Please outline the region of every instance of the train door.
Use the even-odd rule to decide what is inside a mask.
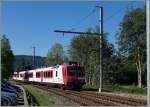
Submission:
[[[62,68],[62,74],[63,72],[62,76],[63,74],[63,81],[66,86],[68,80],[66,79],[68,79],[67,72],[67,68],[65,67]]]
[[[56,69],[54,69],[54,74],[53,75],[55,84],[56,83],[58,83],[58,70]]]
[[[23,81],[29,81],[29,78],[28,71],[25,71],[23,79],[25,80]]]

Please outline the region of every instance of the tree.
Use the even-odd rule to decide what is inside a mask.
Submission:
[[[52,65],[61,64],[65,61],[63,61],[64,55],[63,48],[61,44],[57,43],[55,43],[49,50],[47,54],[46,63],[48,65]]]
[[[120,25],[118,36],[119,36],[118,41],[119,45],[119,49],[123,56],[124,56],[133,63],[135,64],[138,74],[138,85],[141,89],[142,85],[142,75],[145,71],[146,61],[146,12],[145,7],[141,9],[141,8],[127,10],[125,15]]]
[[[8,79],[8,78],[12,76],[13,72],[13,66],[14,56],[12,51],[11,48],[9,41],[4,34],[1,39],[1,72],[2,70],[1,75],[2,73],[2,78]]]
[[[32,66],[31,65],[24,57],[21,59],[21,61],[18,67],[17,68],[18,73],[19,71],[28,70],[32,69],[34,67]]]
[[[76,36],[71,40],[70,51],[70,56],[73,60],[78,62],[80,65],[84,66],[85,70],[85,75],[87,83],[91,86],[95,86],[98,87],[99,85],[99,58],[99,49],[100,43],[99,45],[100,39],[99,35],[91,35],[81,34]],[[109,67],[110,59],[112,58],[110,58],[113,53],[114,49],[113,50],[113,45],[108,42],[107,39],[107,34],[104,34],[103,41],[103,45],[104,69],[104,76],[105,81],[109,80],[108,75],[110,71]],[[93,31],[97,33],[99,33],[99,28],[98,26],[94,29],[89,28],[87,31],[87,32],[91,32]]]

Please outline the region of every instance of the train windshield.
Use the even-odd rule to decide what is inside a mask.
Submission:
[[[68,71],[68,76],[83,76],[83,72],[82,68],[69,68]]]

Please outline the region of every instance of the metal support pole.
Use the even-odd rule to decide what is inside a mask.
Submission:
[[[98,7],[100,10],[100,33],[96,33],[84,32],[80,32],[66,31],[58,30],[54,30],[54,32],[63,33],[63,34],[66,33],[81,34],[83,34],[96,35],[100,36],[100,81],[99,92],[102,92],[103,84],[103,54],[102,50],[103,50],[102,44],[103,36],[103,7],[97,6],[95,7]]]
[[[64,33],[62,34],[67,33],[80,34],[95,35],[101,35],[99,33],[95,33],[85,32],[78,32],[68,31],[58,30],[54,30],[54,32],[62,33]]]
[[[146,23],[147,27],[146,26],[147,30],[147,107],[150,107],[150,0],[147,0],[146,2],[147,6],[146,4],[147,18],[146,17],[147,21],[147,25]]]
[[[102,92],[103,84],[103,48],[102,44],[103,36],[103,7],[99,7],[100,11],[100,69],[99,67],[100,71],[100,81],[99,92]]]

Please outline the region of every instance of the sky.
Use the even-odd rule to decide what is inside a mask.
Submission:
[[[69,48],[70,42],[71,40],[74,36],[74,34],[64,34],[64,37],[61,33],[57,33],[53,31],[56,30],[69,30],[73,28],[74,28],[74,31],[80,31],[85,32],[89,28],[95,28],[95,26],[99,25],[99,18],[100,14],[99,9],[95,7],[98,6],[103,6],[104,14],[104,32],[105,32],[109,33],[108,37],[108,41],[113,44],[114,44],[115,48],[117,48],[117,43],[116,45],[117,40],[116,36],[117,30],[118,32],[120,22],[121,22],[127,8],[135,8],[139,7],[140,8],[144,7],[145,3],[146,2],[128,2],[99,2],[94,1],[80,2],[79,1],[73,2],[51,2],[49,1],[45,2],[39,1],[41,2],[30,2],[32,1],[24,2],[6,2],[6,1],[2,3],[2,24],[3,34],[5,34],[8,39],[9,39],[11,47],[12,50],[15,55],[33,55],[33,48],[31,47],[35,46],[36,48],[35,52],[37,56],[46,56],[48,51],[54,43],[61,43],[66,53]]]

